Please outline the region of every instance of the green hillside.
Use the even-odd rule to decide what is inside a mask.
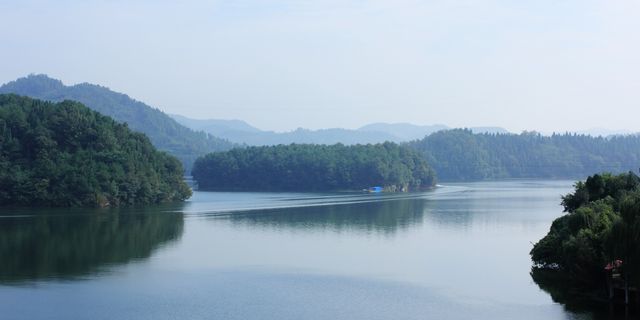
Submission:
[[[157,151],[144,134],[132,132],[128,127],[89,109],[77,102],[65,101],[57,104],[15,95],[0,95],[0,205],[57,206],[111,206],[156,203],[183,200],[189,197],[192,192],[182,180],[183,170],[179,160],[165,153]]]
[[[57,102],[68,100],[77,101],[100,113],[111,117],[117,121],[127,123],[131,129],[146,134],[154,145],[159,149],[170,153],[179,158],[188,170],[195,159],[199,156],[209,152],[226,150],[231,148],[233,144],[225,140],[217,138],[206,133],[194,131],[180,124],[161,111],[133,99],[126,95],[112,91],[105,87],[86,83],[79,84],[72,86],[65,86],[60,80],[52,79],[45,75],[31,75],[8,83],[0,87],[0,93],[13,93],[39,99]]]
[[[606,138],[575,134],[557,134],[546,136],[533,132],[525,132],[521,134],[474,134],[471,130],[456,129],[433,133],[421,140],[411,142],[410,146],[424,154],[427,160],[431,164],[441,180],[448,181],[459,181],[516,178],[583,178],[594,172],[607,171],[617,173],[637,170],[640,165],[640,135],[615,136]]]

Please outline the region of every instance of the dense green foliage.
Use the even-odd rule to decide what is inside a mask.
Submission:
[[[640,178],[631,172],[622,175],[601,174],[589,177],[586,181],[576,183],[574,192],[563,197],[562,204],[568,213],[554,221],[548,234],[535,245],[531,252],[532,259],[537,267],[557,269],[572,279],[596,286],[604,281],[604,268],[607,263],[618,259],[623,261],[625,276],[632,284],[640,285]]]
[[[91,110],[76,102],[66,101],[56,104],[14,95],[0,95],[0,205],[69,206],[96,206],[155,203],[187,199],[191,192],[182,179],[183,170],[179,161],[166,153],[157,151],[143,134],[132,132],[127,126]]]
[[[179,158],[188,170],[197,157],[209,152],[227,150],[234,146],[230,142],[212,136],[203,132],[196,132],[180,124],[164,113],[141,102],[132,99],[126,95],[112,91],[107,88],[86,83],[66,87],[61,81],[49,78],[45,75],[32,75],[8,83],[0,87],[0,93],[13,93],[39,99],[57,102],[72,100],[80,102],[92,109],[123,123],[127,123],[131,129],[146,134],[154,145],[161,150],[166,151]]]
[[[421,140],[410,142],[411,146],[425,155],[441,180],[454,181],[511,178],[582,178],[594,172],[624,172],[637,169],[640,164],[640,136],[636,135],[611,137],[607,138],[572,134],[555,134],[551,136],[543,136],[534,132],[518,134],[474,134],[471,130],[457,129],[434,133]]]
[[[358,190],[373,186],[384,186],[391,190],[414,189],[430,187],[434,184],[434,174],[423,157],[411,149],[392,143],[347,146],[339,144],[330,146],[297,144],[262,147],[251,147],[209,154],[196,160],[192,173],[200,188],[210,190],[286,190],[301,191],[324,190]]]

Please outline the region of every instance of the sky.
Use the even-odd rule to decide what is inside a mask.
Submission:
[[[565,132],[597,127],[640,131],[640,0],[542,0],[530,1],[466,0],[428,1],[406,0],[181,0],[4,0],[0,2],[0,78],[1,84],[32,73],[45,73],[69,85],[84,82],[103,85],[167,112],[196,118],[241,119],[261,129],[284,131],[301,127],[313,129],[335,127],[356,128],[371,122],[408,122],[416,124],[445,124],[452,127],[501,126],[513,132],[528,130]]]

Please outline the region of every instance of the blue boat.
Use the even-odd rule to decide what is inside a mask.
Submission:
[[[383,191],[383,188],[379,186],[375,186],[373,187],[369,187],[367,190],[368,192],[373,193],[379,193]]]

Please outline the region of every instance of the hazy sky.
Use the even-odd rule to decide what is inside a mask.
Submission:
[[[433,1],[387,0],[238,0],[234,1],[102,0],[4,0],[0,4],[0,82],[4,83],[31,73],[44,73],[70,84],[89,82],[106,86],[166,111],[198,118],[242,119],[262,129],[288,130],[293,128],[356,127],[372,122],[410,122],[418,124],[442,123],[452,126],[501,126],[516,132],[527,128],[543,131],[579,130],[595,126],[640,131],[640,0]]]

